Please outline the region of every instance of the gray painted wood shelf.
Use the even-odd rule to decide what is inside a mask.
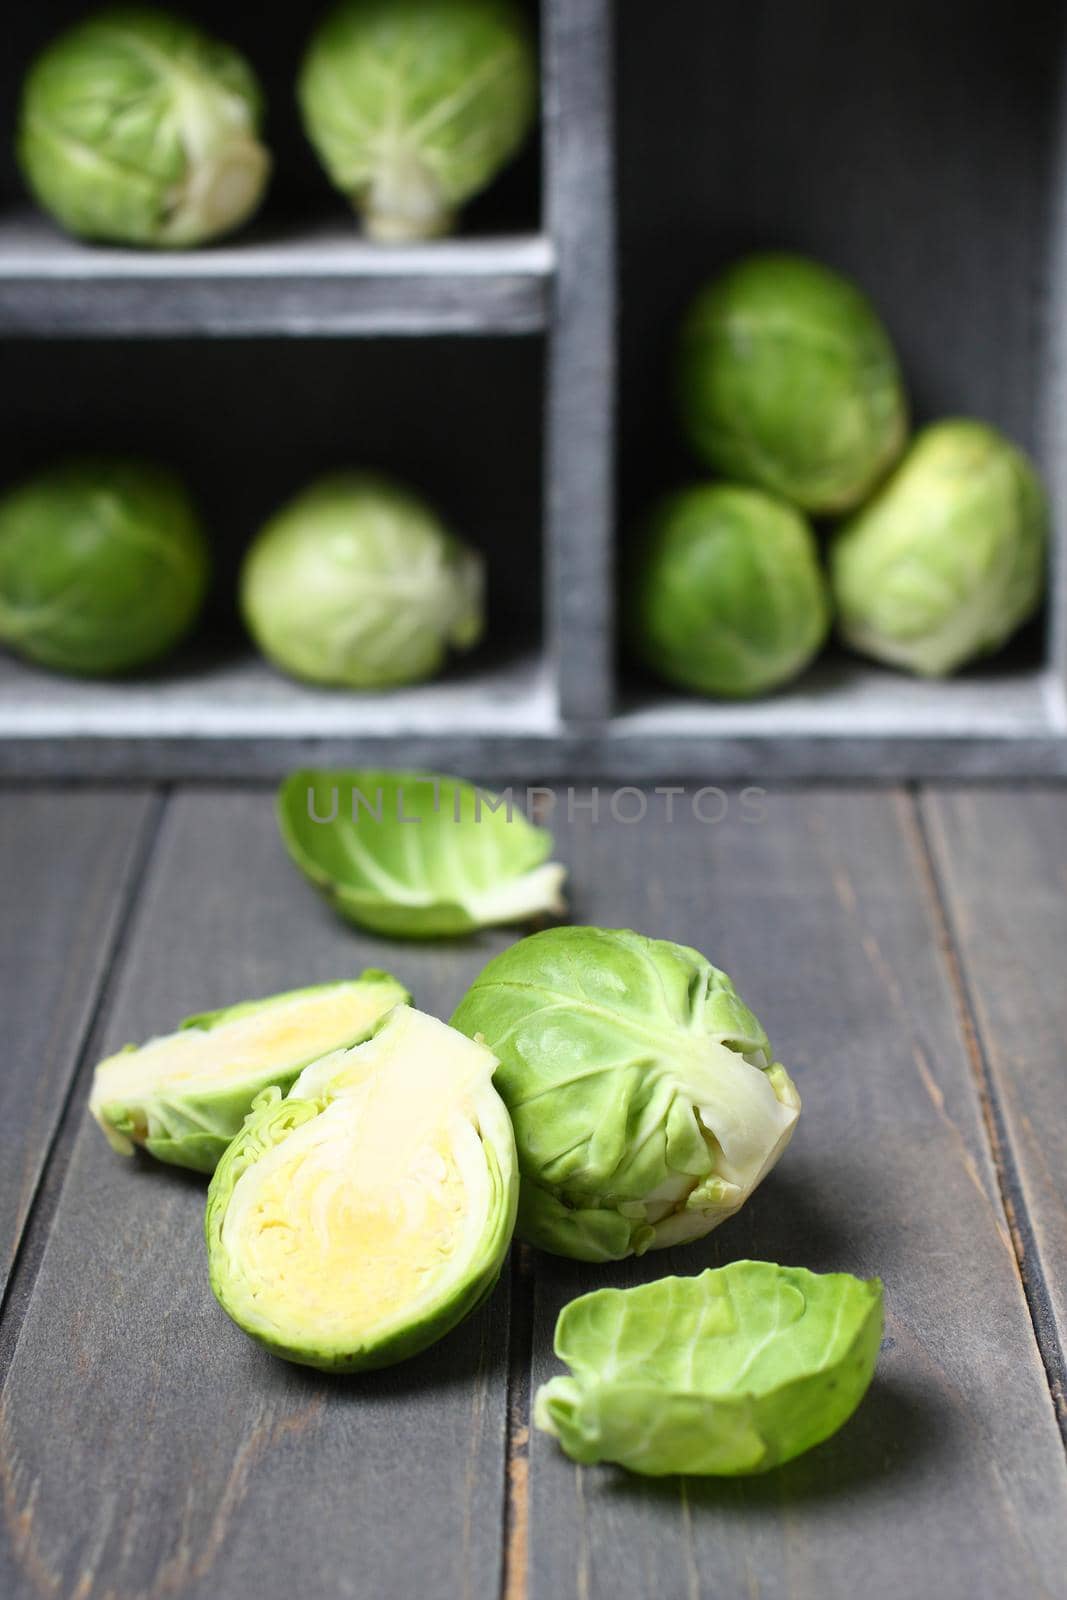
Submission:
[[[996,0],[971,38],[968,64],[932,149],[916,110],[955,37],[945,20],[906,0],[914,46],[904,56],[875,15],[825,0],[827,27],[812,33],[763,0],[751,12],[678,0],[673,30],[664,30],[646,8],[612,7],[611,0],[540,0],[543,95],[540,218],[528,217],[526,231],[476,234],[411,250],[384,250],[360,242],[345,217],[324,228],[275,236],[262,231],[217,250],[162,256],[91,249],[64,239],[16,205],[0,213],[0,338],[24,362],[29,348],[78,346],[69,368],[93,413],[94,353],[162,341],[188,390],[191,362],[208,344],[286,340],[291,362],[304,343],[479,336],[482,347],[539,334],[544,428],[520,433],[516,446],[542,451],[540,612],[514,659],[488,659],[439,683],[374,700],[288,685],[241,651],[213,666],[179,664],[150,685],[67,684],[6,661],[0,670],[0,774],[171,779],[277,774],[308,757],[347,761],[373,757],[469,768],[473,774],[535,781],[564,776],[1067,776],[1067,226],[1062,223],[1064,153],[1050,132],[1060,116],[1061,86],[1048,48],[1028,47],[1017,66],[1028,88],[1025,108],[977,101],[983,65],[998,66],[1005,41],[1017,39],[1006,0]],[[950,683],[925,683],[831,656],[789,692],[746,706],[700,702],[629,684],[617,659],[615,545],[648,493],[694,465],[670,455],[678,448],[659,357],[683,299],[717,259],[790,229],[783,241],[826,255],[868,282],[898,329],[922,409],[965,409],[969,403],[1034,449],[1051,483],[1056,539],[1045,635],[1026,660],[1000,658]],[[933,219],[939,272],[920,276],[900,232],[889,237],[855,187],[857,168]],[[722,89],[736,113],[700,120],[701,96],[675,92],[676,30],[685,30],[685,76],[736,57],[737,74]],[[449,427],[476,432],[495,383],[469,383],[474,425],[435,416],[429,425],[447,454]],[[847,59],[860,52],[886,124],[876,138]],[[746,64],[775,51],[790,62],[785,99]],[[106,353],[99,371],[107,383],[152,381],[146,367]],[[496,562],[513,559],[506,490],[495,496]],[[1067,46],[1067,28],[1051,0],[1039,6],[1049,38]],[[382,407],[417,404],[409,365]],[[812,87],[831,72],[833,92],[819,99],[824,135],[811,122]],[[616,231],[623,241],[621,335],[616,319]],[[989,220],[1011,203],[1011,253]],[[511,465],[485,450],[485,475],[506,484]],[[226,458],[205,435],[196,447],[221,474]],[[470,341],[445,357],[458,370],[476,357]],[[616,448],[616,366],[621,365],[620,445]],[[752,101],[752,143],[736,147]],[[792,129],[785,183],[782,130]],[[985,336],[991,311],[1004,337]],[[522,383],[537,383],[531,364],[520,367]],[[832,73],[824,58],[829,38],[835,52]]]
[[[351,222],[208,250],[156,254],[92,247],[65,237],[42,218],[18,211],[0,217],[0,337],[339,337],[361,335],[523,334],[544,330],[555,256],[549,239],[538,235],[443,240],[401,249],[372,245],[357,236]]]

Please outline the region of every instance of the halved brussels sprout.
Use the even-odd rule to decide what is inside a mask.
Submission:
[[[726,477],[762,487],[814,514],[850,510],[869,494],[900,454],[907,434],[907,405],[896,357],[887,334],[869,301],[848,279],[805,257],[776,253],[749,257],[735,264],[698,294],[682,329],[680,381],[683,417],[693,444],[703,458]]]
[[[277,1088],[263,1094],[219,1165],[209,1188],[206,1230],[212,1288],[236,1324],[273,1353],[324,1370],[352,1371],[386,1365],[414,1354],[440,1338],[479,1304],[497,1281],[513,1230],[517,1190],[514,1141],[508,1116],[491,1082],[495,1061],[489,1052],[430,1016],[400,1006],[369,1042],[309,1065],[284,1099]]]
[[[1049,518],[1047,497],[1032,462],[997,430],[976,420],[946,420],[924,429],[881,491],[836,533],[830,548],[831,575],[844,640],[860,653],[928,677],[949,674],[974,659],[998,649],[1039,606],[1044,587]]]
[[[86,458],[66,461],[13,488],[0,501],[0,645],[50,669],[77,675],[104,675],[128,672],[163,655],[188,631],[202,606],[209,573],[208,551],[198,516],[181,482],[165,468],[123,458]]]
[[[267,1087],[288,1088],[308,1063],[333,1050],[367,1039],[385,1014],[410,998],[404,987],[386,973],[368,969],[359,979],[313,986],[187,1018],[177,1032],[128,1048],[97,1064],[88,1108],[117,1152],[131,1155],[136,1145],[166,1163],[211,1173],[257,1097]]]
[[[459,206],[487,185],[523,142],[536,110],[537,74],[529,28],[522,12],[511,0],[342,0],[322,21],[312,39],[299,78],[298,93],[306,130],[331,180],[361,213],[369,236],[385,242],[407,242],[450,232]]]
[[[690,1474],[733,1476],[766,1471],[808,1450],[838,1430],[857,1408],[873,1377],[882,1335],[882,1285],[839,1273],[822,1275],[760,1261],[740,1261],[690,1278],[670,1277],[628,1290],[602,1289],[571,1302],[560,1314],[555,1335],[555,1353],[572,1368],[573,1376],[554,1378],[540,1388],[535,1399],[534,1424],[556,1437],[570,1458],[584,1464],[607,1461],[647,1475]]]
[[[269,177],[270,157],[258,137],[262,116],[262,94],[244,57],[177,16],[147,6],[115,6],[80,22],[49,45],[33,65],[24,85],[17,147],[22,170],[38,201],[69,231],[87,238],[141,246],[185,247],[203,243],[236,229],[257,208]]]
[[[513,1119],[522,1180],[517,1231],[523,1239],[548,1251],[580,1259],[609,1260],[698,1239],[736,1212],[785,1150],[800,1112],[799,1097],[784,1067],[775,1062],[765,1032],[725,976],[691,948],[621,930],[565,926],[534,934],[491,960],[457,1008],[452,1025],[484,1042],[500,1060],[495,1082]]]
[[[784,501],[752,488],[707,483],[674,493],[658,505],[632,568],[629,585],[631,628],[647,665],[668,680],[707,694],[734,698],[760,694],[791,680],[809,664],[824,642],[830,625],[829,593],[813,532],[804,516]]]
[[[244,558],[240,580],[240,603],[245,622],[260,649],[285,672],[312,682],[359,689],[376,689],[422,681],[440,670],[450,648],[464,652],[478,643],[484,626],[482,556],[448,533],[432,509],[407,489],[372,474],[342,473],[317,481],[276,514],[258,534]]]
[[[345,919],[393,937],[422,938],[461,935],[482,927],[528,920],[541,914],[563,914],[563,865],[545,860],[554,845],[550,831],[533,825],[505,799],[456,779],[438,775],[367,770],[301,770],[286,779],[278,793],[277,816],[283,840],[293,861]]]

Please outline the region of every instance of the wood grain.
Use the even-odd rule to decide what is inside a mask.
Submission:
[[[504,1285],[470,1322],[424,1356],[381,1374],[340,1381],[285,1365],[253,1346],[221,1313],[208,1289],[202,1238],[204,1184],[190,1175],[115,1156],[87,1119],[74,1144],[69,1172],[0,1404],[0,1464],[6,1537],[0,1550],[0,1593],[5,1597],[245,1596],[279,1597],[479,1597],[496,1592],[504,1491],[508,1295]],[[338,922],[291,867],[276,836],[270,794],[205,792],[178,796],[164,820],[103,1044],[108,1048],[170,1027],[193,1010],[384,964],[394,967],[426,1008],[448,1015],[466,984],[505,936],[445,950],[373,943]]]
[[[978,1026],[979,1065],[988,1095],[988,1118],[999,1148],[1002,1185],[1011,1213],[1032,1309],[1065,1432],[1067,1428],[1065,1353],[1067,1349],[1067,1109],[1064,1068],[1067,1015],[1064,950],[1067,939],[1067,792],[1062,789],[1004,790],[963,789],[925,794],[922,808],[950,928],[958,945],[965,1004]]]
[[[0,1074],[0,1301],[3,1295],[25,1223],[62,1111],[131,886],[131,872],[150,809],[149,796],[131,791],[44,792],[28,789],[0,794],[0,971],[3,975],[4,1070]]]
[[[1001,1593],[1062,1597],[1067,1566],[1067,1472],[984,1137],[979,1108],[904,800],[887,793],[773,794],[763,823],[746,823],[736,803],[721,826],[699,825],[681,801],[672,825],[580,827],[573,840],[580,917],[693,943],[732,973],[795,1076],[806,1108],[784,1163],[741,1214],[700,1245],[606,1270],[535,1256],[534,1385],[560,1369],[550,1349],[557,1311],[573,1295],[604,1283],[626,1284],[748,1256],[885,1278],[888,1334],[874,1388],[838,1438],[776,1474],[747,1482],[643,1481],[608,1468],[577,1469],[539,1432],[530,1441],[529,1600],[733,1597],[889,1600],[904,1593],[960,1600]]]

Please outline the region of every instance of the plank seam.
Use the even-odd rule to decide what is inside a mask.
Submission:
[[[506,1396],[506,1438],[500,1585],[501,1600],[526,1600],[528,1585],[529,1446],[530,1442],[533,1339],[533,1279],[529,1247],[517,1242],[512,1253],[509,1312],[509,1349]]]
[[[0,1299],[0,1388],[5,1381],[33,1293],[80,1122],[78,1090],[111,1009],[117,983],[135,925],[169,797],[169,788],[161,787],[152,792],[127,867],[123,899],[114,927],[96,992],[62,1097],[62,1103],[29,1204],[4,1292]]]
[[[956,1005],[972,1075],[974,1079],[998,1188],[1038,1349],[1060,1431],[1067,1448],[1067,1357],[1060,1340],[1044,1267],[1027,1208],[1018,1166],[983,1036],[955,922],[951,912],[948,887],[939,866],[919,790],[911,785],[908,791],[910,815],[925,888],[932,905],[936,931]]]

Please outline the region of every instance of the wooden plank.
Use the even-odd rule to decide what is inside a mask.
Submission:
[[[545,192],[548,227],[559,256],[551,309],[547,367],[545,495],[549,539],[546,568],[551,652],[558,669],[561,713],[567,718],[594,722],[609,713],[613,692],[613,612],[615,272],[612,0],[547,0],[543,8]]]
[[[0,1454],[6,1539],[0,1552],[0,1593],[8,1600],[32,1596],[166,1596],[355,1597],[483,1597],[497,1588],[503,1492],[508,1295],[503,1285],[475,1317],[427,1354],[401,1367],[351,1380],[330,1378],[274,1360],[231,1326],[209,1293],[202,1240],[204,1184],[194,1176],[116,1157],[87,1119],[74,1142],[67,1179],[0,1402]],[[193,1010],[388,963],[412,987],[423,1007],[447,1015],[474,973],[507,935],[452,947],[410,947],[364,939],[338,921],[291,867],[277,838],[270,793],[207,791],[176,796],[163,824],[101,1048],[169,1027]]]
[[[720,826],[701,825],[681,799],[674,818],[634,827],[581,824],[573,840],[580,917],[691,942],[732,973],[795,1076],[806,1107],[794,1142],[781,1166],[740,1214],[702,1244],[608,1269],[534,1257],[533,1385],[560,1369],[550,1349],[561,1304],[596,1285],[632,1283],[748,1256],[885,1278],[888,1336],[874,1387],[856,1416],[835,1440],[765,1480],[648,1482],[605,1468],[577,1469],[539,1432],[531,1439],[529,1497],[512,1510],[513,1527],[528,1514],[529,1600],[580,1594],[584,1600],[647,1600],[648,1596],[825,1600],[937,1594],[940,1600],[973,1600],[976,1595],[1062,1596],[1067,1560],[1067,1471],[983,1133],[979,1108],[905,800],[873,791],[771,795],[761,825],[746,820],[735,799]]]
[[[954,790],[924,794],[922,806],[950,929],[958,947],[965,1002],[978,1025],[976,1047],[1006,1200],[1009,1204],[1032,1312],[1065,1432],[1067,1423],[1067,1111],[1064,1095],[1064,1051],[1067,1038],[1067,988],[1064,983],[1064,946],[1067,935],[1067,792],[1062,789]]]
[[[151,808],[150,796],[133,791],[50,792],[28,789],[0,793],[0,971],[3,975],[4,1070],[0,1075],[0,1302],[93,1014],[132,884],[133,869]]]
[[[400,249],[367,243],[347,222],[340,228],[275,240],[242,241],[209,251],[146,253],[87,246],[64,236],[41,217],[16,212],[0,219],[0,334],[9,337],[104,337],[227,336],[341,337],[358,335],[527,334],[544,328],[554,259],[550,242],[540,235],[438,241]]]

